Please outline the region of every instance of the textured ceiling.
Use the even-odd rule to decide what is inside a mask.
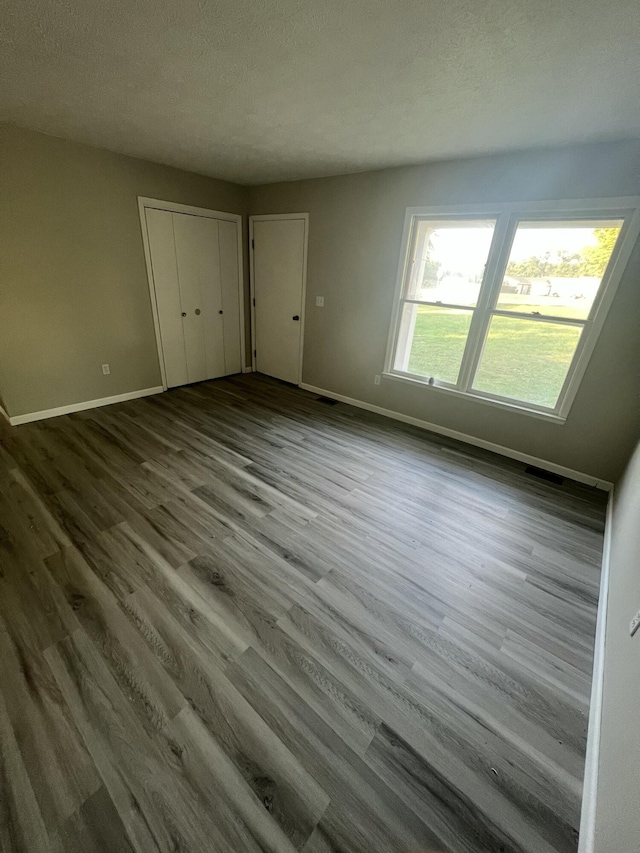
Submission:
[[[634,0],[331,0],[2,0],[0,26],[0,120],[175,166],[248,184],[332,174],[490,152],[640,135],[640,2]]]

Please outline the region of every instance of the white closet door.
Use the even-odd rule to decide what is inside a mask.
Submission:
[[[172,387],[240,372],[242,368],[241,339],[241,317],[237,222],[149,207],[145,211],[152,280],[152,295],[157,307],[160,344],[167,386]]]
[[[146,218],[152,271],[167,385],[173,387],[190,382],[187,368],[181,302],[176,259],[172,213],[154,208],[146,208]]]
[[[238,283],[238,237],[236,224],[232,222],[219,220],[218,224],[219,232],[220,272],[223,317],[225,372],[229,374],[238,373],[242,371],[241,358],[240,309]]]
[[[302,302],[303,294],[306,229],[306,221],[301,218],[278,218],[263,219],[253,219],[253,277],[255,301],[255,334],[256,368],[260,372],[296,384],[300,383]]]
[[[218,221],[209,218],[173,213],[173,223],[188,378],[189,383],[226,375],[225,364],[219,246],[218,241]]]

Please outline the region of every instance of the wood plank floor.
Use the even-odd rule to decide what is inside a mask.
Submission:
[[[526,474],[523,465],[311,395],[256,375],[180,388],[166,394],[13,428],[0,423],[0,845],[3,851],[102,853],[169,851],[352,853],[446,851],[457,853],[570,853],[577,843],[592,657],[606,495],[576,484],[555,485]]]

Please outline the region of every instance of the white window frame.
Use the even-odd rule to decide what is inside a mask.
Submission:
[[[487,404],[561,422],[566,420],[630,256],[640,232],[640,196],[617,198],[425,207],[409,207],[406,211],[383,377],[422,386],[430,390],[455,394]],[[531,315],[513,311],[501,311],[495,308],[519,221],[577,219],[618,219],[623,221],[620,234],[587,319],[576,323],[558,318],[555,322],[582,326],[583,330],[555,407],[549,408],[477,390],[472,388],[491,320],[494,315],[533,319]],[[412,241],[416,221],[424,218],[494,219],[496,223],[478,300],[474,310],[457,384],[429,378],[394,369],[394,363],[400,330],[406,280],[410,272]],[[542,317],[540,321],[554,322],[554,318]]]

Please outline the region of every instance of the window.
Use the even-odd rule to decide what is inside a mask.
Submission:
[[[408,209],[398,288],[385,375],[463,394],[498,405],[519,408],[545,416],[564,419],[574,397],[623,268],[640,228],[636,198],[603,201],[494,206],[486,210],[435,211]]]

